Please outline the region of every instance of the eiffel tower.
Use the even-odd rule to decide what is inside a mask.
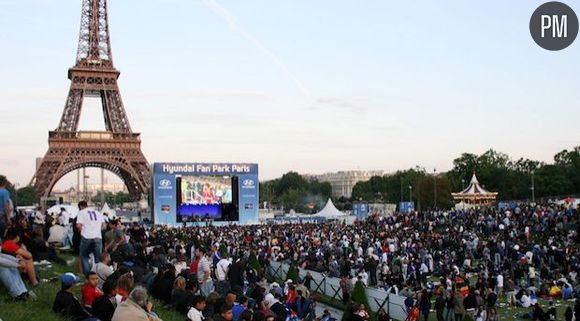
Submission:
[[[114,66],[111,49],[106,0],[83,0],[79,41],[75,65],[67,71],[71,82],[70,89],[58,127],[49,133],[49,148],[31,182],[39,197],[48,197],[56,182],[68,173],[80,168],[91,167],[104,168],[116,174],[124,181],[133,200],[140,199],[149,192],[150,174],[150,167],[141,150],[140,134],[132,132],[122,101],[117,81],[120,73]],[[79,131],[78,127],[84,97],[96,97],[101,99],[106,131]]]

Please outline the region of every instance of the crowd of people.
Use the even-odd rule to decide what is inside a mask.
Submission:
[[[6,207],[0,211],[0,223],[6,227],[0,257],[0,279],[12,297],[22,301],[35,296],[22,280],[28,280],[30,289],[42,285],[35,273],[34,261],[48,260],[78,270],[85,280],[81,290],[81,298],[77,299],[75,286],[81,279],[74,273],[66,273],[60,278],[61,288],[54,300],[53,310],[74,320],[160,320],[151,303],[150,296],[179,313],[187,320],[239,321],[315,320],[315,295],[312,291],[312,278],[288,280],[282,284],[266,282],[267,266],[273,261],[287,262],[302,269],[324,273],[329,277],[340,278],[341,297],[348,305],[356,281],[367,287],[380,287],[404,297],[409,320],[427,318],[433,309],[438,321],[460,321],[468,314],[476,321],[497,321],[499,305],[528,307],[530,318],[538,320],[567,319],[579,316],[579,284],[580,256],[578,237],[579,210],[555,206],[521,206],[507,210],[484,209],[456,212],[430,211],[382,216],[375,215],[352,225],[340,223],[312,224],[196,226],[174,228],[165,226],[144,227],[140,222],[125,226],[80,202],[78,215],[72,219],[64,212],[56,217],[9,216]],[[79,258],[78,268],[62,259],[48,242],[56,234]],[[575,299],[577,304],[562,316],[556,316],[552,299]],[[348,317],[355,321],[363,321],[371,318],[364,305],[353,305]],[[384,311],[378,311],[377,318],[382,321],[390,319]],[[538,303],[542,300],[549,302],[546,311]],[[326,313],[318,318],[327,321],[333,317]]]

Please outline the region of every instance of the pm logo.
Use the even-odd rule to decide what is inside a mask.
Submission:
[[[250,179],[246,179],[242,181],[242,188],[255,188],[255,184],[254,180]]]
[[[577,35],[579,26],[578,19],[574,11],[567,5],[563,3],[554,1],[545,3],[536,9],[532,15],[529,26],[531,35],[535,42],[541,47],[547,50],[556,51],[564,49],[573,43]]]
[[[166,179],[163,179],[159,181],[159,189],[170,189],[172,188],[172,184],[170,180]]]

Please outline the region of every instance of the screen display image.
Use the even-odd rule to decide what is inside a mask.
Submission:
[[[188,204],[191,205],[202,205],[223,204],[232,203],[232,178],[229,176],[185,176],[181,178],[181,201],[182,205]]]
[[[236,198],[233,194],[238,190],[234,188],[234,184],[237,184],[237,179],[231,176],[184,176],[177,179],[178,188],[177,199],[177,222],[198,222],[207,220],[218,221],[230,220],[239,216],[234,213],[235,207],[233,203]]]

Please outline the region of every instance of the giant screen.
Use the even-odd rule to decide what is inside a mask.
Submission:
[[[209,220],[216,222],[234,222],[242,224],[257,222],[258,216],[258,164],[220,163],[154,163],[153,168],[153,219],[156,224],[177,225],[175,224],[203,222]]]

